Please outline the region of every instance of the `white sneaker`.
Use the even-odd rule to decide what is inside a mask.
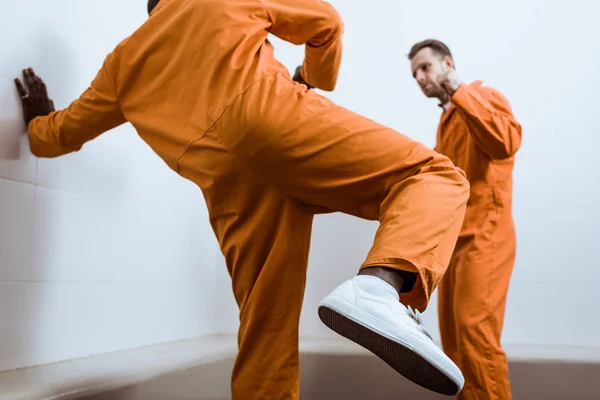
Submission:
[[[341,285],[322,301],[318,311],[321,321],[335,332],[371,351],[404,377],[421,386],[437,393],[452,396],[460,392],[464,384],[464,378],[460,370],[433,341],[423,326],[419,314],[401,304],[396,290],[389,284],[377,277],[359,275]]]

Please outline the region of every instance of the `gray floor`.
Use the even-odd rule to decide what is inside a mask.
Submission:
[[[393,400],[404,399],[437,400],[448,399],[448,397],[438,396],[420,388],[402,378],[375,357],[359,355],[323,355],[303,354],[301,362],[301,400]],[[600,400],[600,364],[548,362],[539,363],[527,362],[512,362],[510,368],[514,400]],[[108,393],[86,398],[90,400],[182,400],[186,399],[209,400],[229,400],[229,373],[234,360],[226,360],[209,365],[172,373],[142,384]]]

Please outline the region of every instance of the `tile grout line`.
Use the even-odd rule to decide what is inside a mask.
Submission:
[[[37,189],[42,189],[55,192],[67,193],[69,195],[77,197],[89,198],[108,202],[110,204],[122,206],[123,203],[114,199],[101,199],[93,195],[90,195],[85,193],[71,192],[59,187],[50,186],[34,182],[30,182],[0,175],[0,181],[4,180],[4,181],[32,186],[33,186]],[[127,206],[131,210],[138,211],[137,205],[131,205]],[[38,168],[37,163],[39,162],[39,158],[36,162],[36,171],[34,175],[37,181],[37,172]]]
[[[4,180],[10,182],[23,184],[32,186],[45,188],[51,190],[61,190],[48,186],[44,185],[40,185],[35,182],[30,182],[26,181],[3,176],[0,175],[0,180]],[[36,170],[36,174],[34,175],[37,179],[37,172]],[[36,168],[37,170],[37,165],[36,164]]]
[[[39,241],[33,240],[37,237],[38,217],[37,206],[39,186],[38,185],[39,157],[36,157],[35,160],[34,186],[33,213],[32,211],[33,219],[32,238],[32,243],[36,243]],[[35,267],[34,263],[36,259],[35,254],[35,246],[30,246],[30,257],[29,274],[30,280],[33,280],[34,275]]]

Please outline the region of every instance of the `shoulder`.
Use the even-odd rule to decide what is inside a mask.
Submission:
[[[494,87],[484,85],[481,80],[478,80],[468,84],[469,88],[476,91],[490,101],[499,105],[503,105],[510,108],[510,104],[508,100],[501,91]]]

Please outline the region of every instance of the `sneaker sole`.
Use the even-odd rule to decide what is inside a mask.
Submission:
[[[459,386],[441,371],[409,348],[395,341],[372,330],[326,306],[319,306],[318,314],[322,322],[333,331],[363,347],[377,356],[397,372],[415,384],[442,395],[453,396],[459,393]]]

